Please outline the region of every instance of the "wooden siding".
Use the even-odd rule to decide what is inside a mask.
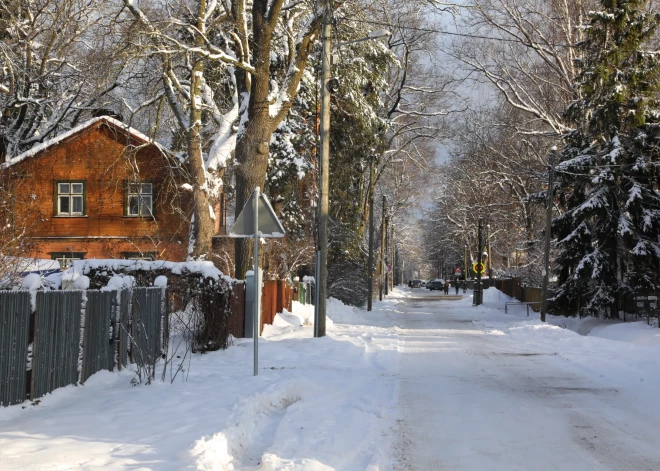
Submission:
[[[179,189],[181,174],[172,171],[172,162],[153,145],[140,145],[126,132],[102,122],[84,130],[66,141],[48,148],[37,155],[16,164],[5,171],[7,176],[26,180],[22,188],[30,188],[32,201],[38,207],[26,217],[41,219],[31,235],[35,245],[33,256],[48,259],[53,252],[84,252],[86,258],[123,258],[123,252],[157,252],[157,258],[178,261],[185,260],[187,254],[188,222],[191,205],[187,194]],[[79,217],[61,217],[56,215],[56,181],[85,181],[86,215]],[[154,218],[126,216],[126,183],[135,180],[154,183]]]

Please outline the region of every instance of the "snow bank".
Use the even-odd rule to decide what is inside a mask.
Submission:
[[[620,323],[609,325],[604,325],[593,328],[588,335],[592,336],[612,340],[629,342],[641,346],[651,346],[660,347],[660,329],[656,327],[652,327],[643,321],[638,322]]]

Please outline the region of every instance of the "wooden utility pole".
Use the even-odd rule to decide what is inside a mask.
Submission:
[[[489,286],[493,286],[492,277],[492,255],[491,251],[490,230],[490,224],[487,224],[487,249],[488,263],[487,267],[489,279]]]
[[[389,245],[389,217],[385,216],[385,263],[383,268],[385,272],[384,283],[384,294],[386,297],[389,293],[389,282],[390,278],[389,271],[390,254]]]
[[[369,203],[369,235],[368,270],[367,278],[368,288],[367,310],[372,311],[373,292],[374,254],[373,255],[374,233],[374,191],[373,184],[375,177],[375,165],[374,158],[372,155],[370,170],[370,181],[369,186],[370,190]]]
[[[329,206],[329,154],[330,132],[330,91],[327,85],[331,79],[332,31],[332,8],[330,0],[324,0],[324,14],[322,30],[322,63],[321,92],[320,152],[319,159],[320,160],[318,219],[318,243],[316,288],[317,292],[316,297],[318,301],[315,305],[315,326],[314,333],[315,337],[325,337],[326,324],[327,272],[328,235],[327,231]]]
[[[384,194],[382,197],[382,210],[381,233],[381,239],[380,262],[380,267],[379,271],[380,275],[379,280],[379,300],[382,301],[383,297],[383,282],[384,278],[383,273],[383,269],[385,252],[386,236],[385,232],[386,228],[386,197]]]
[[[554,169],[551,162],[549,166],[549,181],[546,198],[546,216],[545,239],[544,268],[544,273],[542,289],[541,318],[542,323],[546,321],[547,305],[547,296],[549,277],[549,259],[551,236],[552,212],[554,177]]]
[[[464,247],[464,260],[463,279],[464,277],[463,292],[465,293],[467,289],[467,282],[469,271],[467,270],[469,270],[467,262],[467,244],[465,244]]]
[[[394,225],[392,222],[391,226],[392,226],[390,237],[390,254],[392,270],[390,278],[391,282],[390,290],[393,290],[396,283],[396,265],[397,267],[396,258],[396,254],[394,238]]]
[[[473,305],[481,305],[483,302],[483,288],[481,282],[481,270],[477,270],[477,278],[475,284],[473,299]],[[483,219],[479,218],[478,223],[478,228],[477,257],[478,263],[483,264],[482,255],[483,248],[482,233],[482,220]]]

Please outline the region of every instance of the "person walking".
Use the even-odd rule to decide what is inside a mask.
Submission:
[[[445,280],[444,289],[444,294],[447,295],[448,295],[449,289],[449,279]]]
[[[457,277],[455,280],[455,290],[457,296],[459,293],[459,280]]]

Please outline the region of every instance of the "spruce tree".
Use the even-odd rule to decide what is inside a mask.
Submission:
[[[557,167],[557,179],[559,183],[559,201],[564,213],[553,221],[553,231],[557,237],[559,253],[556,263],[559,286],[551,307],[555,312],[574,313],[578,308],[581,315],[612,316],[617,312],[619,303],[625,296],[659,289],[658,270],[660,266],[660,199],[658,195],[658,138],[660,134],[657,95],[660,90],[660,63],[657,53],[643,49],[656,30],[660,15],[646,11],[647,0],[600,0],[601,10],[592,12],[585,30],[585,40],[577,46],[582,53],[577,65],[580,71],[574,83],[577,99],[566,109],[566,117],[575,125],[575,131],[566,136],[561,161]]]

